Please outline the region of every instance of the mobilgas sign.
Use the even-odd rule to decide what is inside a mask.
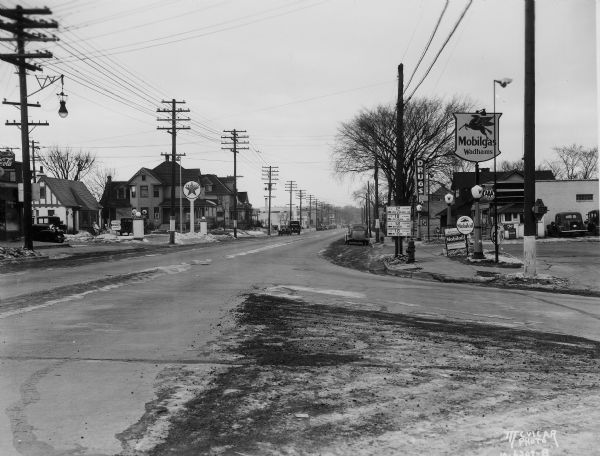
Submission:
[[[455,121],[455,154],[463,160],[474,162],[481,162],[489,160],[500,154],[498,147],[498,135],[499,119],[502,113],[454,113]]]

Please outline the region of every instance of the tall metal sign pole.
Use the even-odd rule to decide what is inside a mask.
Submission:
[[[525,0],[525,64],[524,109],[524,245],[524,275],[531,278],[536,276],[536,244],[535,240],[537,224],[533,211],[535,199],[535,4],[534,0]]]
[[[26,16],[35,15],[49,15],[53,13],[47,8],[23,8],[19,6],[13,9],[0,8],[0,16],[12,20],[11,23],[0,21],[0,29],[5,30],[13,34],[13,38],[3,39],[3,41],[16,41],[17,47],[17,54],[0,54],[0,60],[14,64],[18,69],[20,92],[20,102],[2,102],[6,104],[11,104],[19,107],[21,112],[21,122],[7,122],[7,125],[19,126],[21,130],[21,135],[23,191],[23,228],[24,248],[33,251],[32,224],[32,188],[30,164],[29,133],[29,127],[33,125],[48,125],[48,122],[40,123],[29,122],[28,107],[40,107],[39,103],[32,104],[28,103],[26,70],[35,71],[42,70],[39,65],[28,63],[27,59],[34,59],[51,58],[53,54],[47,51],[25,53],[25,42],[37,41],[42,42],[57,41],[57,37],[51,37],[37,33],[28,32],[27,29],[50,28],[57,28],[58,24],[54,21],[39,21]]]
[[[171,180],[170,205],[169,244],[175,244],[175,197],[176,175],[176,168],[175,163],[177,159],[176,144],[177,130],[191,129],[189,126],[177,126],[177,122],[188,121],[192,119],[188,118],[183,118],[177,117],[178,114],[184,112],[189,112],[189,109],[177,108],[177,104],[184,104],[186,101],[177,101],[173,99],[169,101],[162,100],[162,103],[170,103],[172,108],[157,109],[157,113],[171,113],[171,118],[157,118],[157,121],[164,121],[171,122],[171,127],[157,127],[158,130],[166,130],[171,136],[172,141],[171,142],[172,147],[171,154]]]

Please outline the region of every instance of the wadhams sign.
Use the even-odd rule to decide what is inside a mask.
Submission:
[[[483,162],[492,159],[501,153],[498,149],[499,121],[501,113],[491,113],[487,114],[483,113],[454,113],[455,121],[455,149],[454,153],[463,160],[474,162]]]

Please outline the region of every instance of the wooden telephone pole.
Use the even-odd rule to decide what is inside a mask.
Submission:
[[[3,103],[19,107],[21,114],[21,121],[6,122],[6,125],[18,126],[21,130],[21,144],[23,169],[22,173],[23,181],[23,229],[24,249],[33,250],[32,226],[32,188],[30,163],[29,130],[30,126],[47,126],[48,122],[30,122],[28,114],[28,107],[40,107],[40,103],[28,104],[26,70],[37,71],[43,69],[38,65],[27,62],[31,59],[38,59],[51,58],[53,54],[47,51],[26,52],[25,43],[34,41],[41,42],[58,41],[56,37],[27,31],[31,29],[48,28],[57,28],[58,24],[54,21],[37,20],[28,16],[33,15],[49,15],[53,13],[47,8],[23,8],[19,6],[13,9],[0,8],[0,16],[9,19],[13,22],[0,21],[0,29],[12,33],[13,37],[9,38],[3,38],[2,41],[16,41],[17,47],[17,52],[13,54],[0,54],[0,59],[14,65],[18,68],[20,92],[20,102],[3,101]]]
[[[234,195],[234,218],[233,222],[234,232],[234,237],[237,238],[237,223],[238,219],[237,202],[238,197],[237,194],[237,153],[241,150],[246,150],[249,148],[242,145],[248,144],[248,136],[240,133],[246,133],[246,131],[233,129],[234,130],[225,130],[223,131],[229,135],[222,136],[222,145],[232,147],[222,147],[222,149],[231,151],[234,155],[234,189],[233,187]]]
[[[177,108],[177,104],[185,104],[185,101],[178,101],[174,99],[168,101],[163,100],[162,103],[171,103],[171,109],[157,109],[157,112],[162,113],[171,113],[171,118],[157,118],[157,121],[166,121],[171,122],[171,127],[157,127],[158,130],[166,130],[170,134],[172,139],[171,164],[170,220],[169,233],[169,244],[175,244],[175,190],[176,174],[175,163],[177,158],[176,145],[177,130],[191,129],[189,126],[178,126],[176,122],[191,121],[190,117],[186,118],[177,117],[178,114],[185,112],[189,112],[189,109]]]

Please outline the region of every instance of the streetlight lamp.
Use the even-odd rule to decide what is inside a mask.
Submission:
[[[481,237],[481,218],[480,214],[479,201],[483,193],[483,189],[480,185],[476,185],[471,188],[471,193],[475,201],[475,210],[474,233],[474,246],[473,259],[484,259]]]
[[[445,201],[447,205],[447,212],[446,227],[450,227],[451,225],[451,218],[452,220],[451,213],[451,205],[453,204],[454,200],[454,195],[450,193],[449,193],[445,195]]]
[[[494,127],[494,200],[494,225],[495,223],[494,236],[495,263],[498,263],[499,259],[498,229],[498,214],[497,210],[498,206],[497,199],[497,178],[496,157],[498,154],[498,129],[496,124]],[[493,111],[495,119],[497,119],[496,114],[496,84],[497,84],[504,88],[513,81],[511,78],[503,78],[502,80],[493,80]]]
[[[421,227],[420,217],[423,207],[421,203],[420,203],[416,205],[417,217],[417,240],[420,241],[421,241],[421,232],[420,225]]]

